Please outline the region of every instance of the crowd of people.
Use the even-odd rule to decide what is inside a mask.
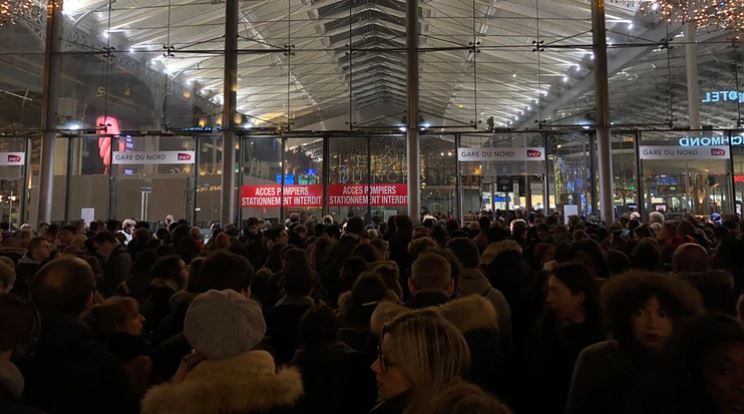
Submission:
[[[198,227],[170,219],[156,230],[144,222],[77,222],[62,226],[44,224],[11,231],[6,224],[0,227],[0,413],[88,414],[307,413],[423,414],[594,413],[744,413],[744,304],[744,224],[734,215],[716,224],[691,216],[672,222],[656,211],[645,220],[627,216],[608,226],[571,217],[565,225],[559,216],[517,212],[493,216],[485,214],[465,227],[455,220],[423,216],[420,225],[404,214],[367,225],[361,217],[351,217],[344,223],[293,214],[280,226],[252,218],[239,226],[215,227],[206,240]]]

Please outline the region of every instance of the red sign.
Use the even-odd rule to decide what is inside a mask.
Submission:
[[[726,155],[726,151],[722,149],[714,148],[712,148],[711,151],[711,155],[714,156],[724,156]]]
[[[734,182],[737,183],[744,183],[744,175],[735,175],[734,178]]]
[[[178,153],[177,156],[178,160],[181,161],[189,161],[192,159],[192,155],[187,153]]]
[[[542,156],[542,151],[533,149],[527,149],[527,157],[530,158],[541,158]]]
[[[322,200],[323,190],[322,185],[317,184],[313,185],[285,185],[283,197],[282,195],[282,185],[272,184],[274,185],[245,185],[241,187],[241,207],[246,208],[278,208],[282,206],[290,208],[298,207],[313,208],[322,206]]]
[[[7,158],[7,162],[10,163],[15,163],[22,162],[22,160],[20,156],[15,154],[9,154]]]
[[[330,184],[328,188],[328,206],[342,206],[365,207],[369,204],[373,206],[404,206],[408,204],[407,184],[373,184],[369,186],[362,184],[354,184],[350,185],[340,184]]]

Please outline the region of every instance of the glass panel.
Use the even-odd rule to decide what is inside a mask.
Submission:
[[[372,210],[372,218],[376,221],[387,220],[390,216],[398,214],[406,214],[408,202],[406,149],[406,138],[401,136],[387,136],[383,137],[370,137],[371,166],[372,196],[370,201]]]
[[[190,221],[193,208],[195,141],[193,137],[150,136],[144,137],[118,136],[114,138],[113,170],[115,218],[120,219],[129,218],[156,223],[164,220],[167,215],[172,215],[176,220],[183,219]]]
[[[635,144],[635,133],[624,133],[613,132],[611,139],[611,148],[613,180],[613,188],[614,192],[613,201],[616,216],[621,216],[639,210],[637,196],[637,178]]]
[[[330,137],[329,142],[329,147],[330,158],[329,163],[328,195],[329,211],[337,223],[341,223],[353,216],[367,217],[369,205],[368,167],[368,142],[366,137]]]
[[[715,213],[731,213],[733,206],[729,197],[731,185],[729,151],[728,139],[721,132],[709,131],[703,136],[699,134],[667,132],[643,132],[641,136],[640,158],[641,158],[643,194],[646,211],[663,211],[670,218],[680,218],[687,213],[705,216]]]
[[[300,221],[304,223],[311,215],[320,218],[322,212],[323,198],[322,176],[323,150],[323,138],[287,138],[284,162],[284,184],[282,202],[284,210],[284,217],[288,217],[293,214],[299,215]],[[279,177],[279,183],[281,183],[281,177]]]
[[[592,167],[589,134],[573,133],[575,134],[548,134],[549,149],[548,162],[550,193],[550,208],[555,210],[563,216],[566,206],[570,206],[572,213],[574,207],[578,209],[578,214],[583,216],[591,214],[593,210],[592,189]]]
[[[240,194],[241,215],[243,222],[252,216],[277,223],[280,219],[281,197],[282,151],[282,139],[271,137],[245,137],[242,143],[243,158],[242,173],[242,186]]]
[[[200,136],[198,139],[199,150],[198,163],[198,174],[196,192],[195,225],[201,228],[209,228],[211,223],[220,221],[222,166],[222,138],[218,136]]]
[[[41,120],[42,82],[44,45],[38,33],[33,30],[34,23],[44,27],[46,13],[42,13],[42,18],[37,22],[26,24],[12,24],[0,25],[0,82],[0,131],[7,129],[11,131],[39,128]]]
[[[502,133],[500,134],[465,134],[461,136],[460,149],[469,148],[476,150],[482,148],[493,149],[491,160],[469,161],[461,161],[459,170],[462,182],[463,209],[466,221],[474,220],[474,215],[478,210],[507,209],[521,208],[528,211],[544,209],[545,151],[542,134],[532,133]],[[510,189],[502,192],[498,184],[507,185]],[[531,151],[539,151],[539,155],[535,152],[526,153],[527,148]],[[468,155],[461,151],[463,158]],[[536,160],[531,160],[529,156],[534,156]]]
[[[109,219],[109,200],[111,156],[111,141],[97,136],[79,136],[71,139],[68,144],[72,146],[71,171],[68,194],[58,192],[59,187],[64,190],[64,186],[55,186],[55,201],[59,193],[61,200],[68,195],[68,221],[81,218],[83,208],[93,209],[94,218],[104,220]],[[55,184],[60,182],[55,178]]]
[[[455,217],[456,213],[456,152],[454,135],[425,136],[420,138],[421,203],[421,213],[438,216]]]

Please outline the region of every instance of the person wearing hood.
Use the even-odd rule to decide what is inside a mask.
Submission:
[[[447,243],[447,248],[455,254],[462,266],[455,292],[455,297],[462,297],[477,294],[487,298],[492,304],[497,313],[501,347],[506,352],[512,345],[511,309],[504,295],[498,290],[493,288],[483,273],[480,266],[480,257],[478,247],[472,240],[465,238],[454,238]]]
[[[142,414],[228,414],[243,414],[284,412],[293,408],[303,393],[301,374],[294,368],[277,368],[273,357],[267,352],[255,349],[265,335],[266,328],[260,305],[234,290],[211,290],[197,296],[191,303],[185,317],[184,335],[195,351],[185,357],[180,367],[170,382],[153,387],[147,393],[142,403]]]

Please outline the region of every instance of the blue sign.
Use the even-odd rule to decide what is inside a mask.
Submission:
[[[497,195],[497,196],[494,197],[494,202],[498,203],[511,202],[511,197]]]
[[[740,92],[735,90],[725,90],[721,91],[707,92],[702,102],[703,103],[727,102],[744,103],[744,92]]]
[[[284,184],[287,185],[294,185],[295,183],[295,176],[291,174],[288,174],[284,176]],[[275,179],[276,184],[281,184],[282,175],[280,174],[276,174]]]
[[[317,170],[315,169],[308,169],[306,173],[308,175],[317,175]]]
[[[683,147],[697,147],[729,145],[729,136],[714,136],[712,137],[683,137],[678,139],[678,144]],[[730,144],[733,146],[737,146],[744,145],[744,136],[739,135],[731,137]]]

